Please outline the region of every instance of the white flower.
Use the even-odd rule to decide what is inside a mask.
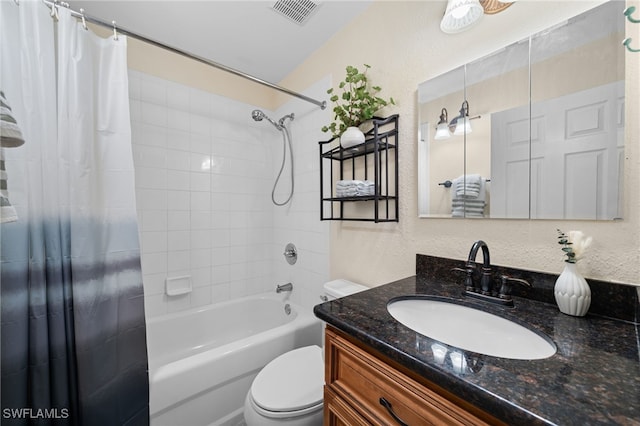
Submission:
[[[592,242],[592,237],[588,237],[581,231],[569,231],[567,240],[571,243],[571,247],[575,257],[574,256],[575,261],[579,260],[583,257],[585,252]]]

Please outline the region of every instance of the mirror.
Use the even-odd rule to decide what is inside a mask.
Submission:
[[[620,43],[624,36],[623,1],[604,4],[491,54],[418,85],[419,124],[418,165],[419,217],[435,217],[614,220],[621,218],[624,144],[624,49]]]

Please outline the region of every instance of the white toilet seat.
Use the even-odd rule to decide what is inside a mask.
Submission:
[[[323,405],[323,386],[324,378],[323,349],[314,345],[296,349],[281,355],[273,360],[263,368],[254,380],[249,393],[251,404],[256,411],[265,417],[276,418],[281,418],[302,416],[321,409]]]
[[[259,414],[267,418],[276,419],[287,419],[299,417],[308,415],[317,411],[322,411],[323,407],[323,401],[316,405],[308,407],[304,409],[292,411],[284,411],[278,412],[265,410],[261,407],[250,397],[250,402],[253,409]]]

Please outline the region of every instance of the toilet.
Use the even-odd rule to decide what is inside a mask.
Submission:
[[[247,426],[293,425],[298,426],[315,426],[322,425],[323,419],[323,400],[324,368],[323,349],[319,346],[313,345],[295,349],[279,356],[267,364],[256,376],[245,399],[244,412],[244,418]],[[333,300],[368,289],[367,287],[345,280],[340,279],[325,283],[323,300]]]

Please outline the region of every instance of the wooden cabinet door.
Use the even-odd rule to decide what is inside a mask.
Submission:
[[[370,426],[371,424],[358,413],[347,403],[335,394],[330,388],[325,386],[324,397],[324,426]]]
[[[358,413],[358,424],[427,426],[425,425],[488,425],[485,421],[477,416],[411,378],[327,328],[325,343],[325,381],[326,385],[325,396],[325,425],[341,424],[348,414]]]

